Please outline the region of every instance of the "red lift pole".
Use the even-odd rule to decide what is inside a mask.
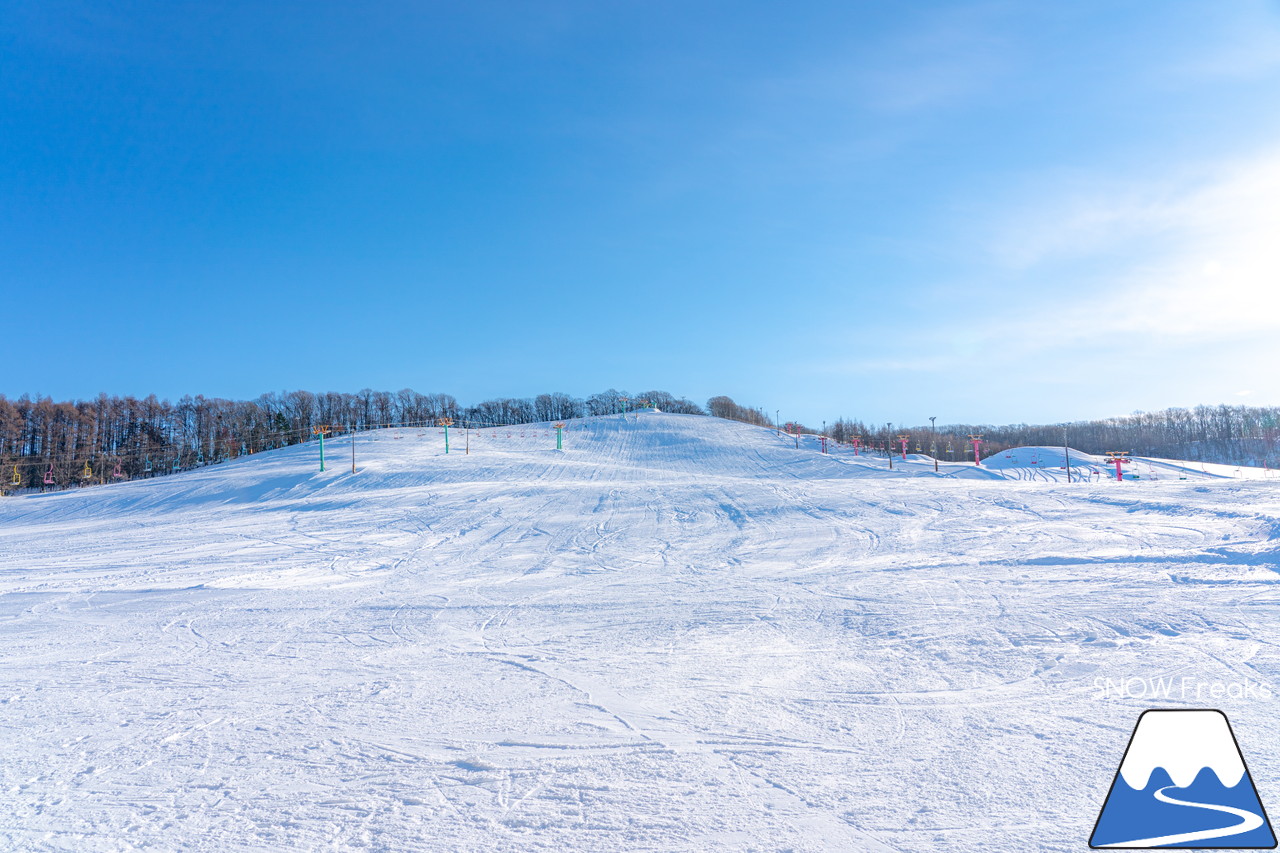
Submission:
[[[974,448],[975,465],[980,467],[980,451],[979,449],[983,439],[982,434],[974,435],[970,434],[969,438],[973,444]]]
[[[1108,459],[1106,464],[1111,464],[1115,465],[1116,471],[1116,478],[1118,482],[1123,480],[1121,468],[1121,464],[1129,464],[1132,460],[1126,457],[1123,452],[1106,452]]]
[[[861,444],[861,436],[854,436],[851,438],[851,442],[855,451],[855,456],[860,455],[859,449]]]
[[[907,458],[907,447],[910,436],[907,434],[898,434],[897,439],[901,445],[901,457],[904,462]]]

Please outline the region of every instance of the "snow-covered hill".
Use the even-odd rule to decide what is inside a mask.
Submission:
[[[1072,464],[1103,473],[1066,485],[1060,448],[1022,448],[982,466],[870,458],[752,426],[700,417],[648,413],[569,422],[561,453],[548,425],[452,435],[449,456],[436,429],[357,436],[357,474],[350,473],[350,438],[328,443],[325,473],[311,444],[161,479],[0,502],[0,849],[95,850],[155,849],[618,850],[1079,850],[1085,843],[1138,712],[1152,706],[1210,707],[1202,697],[1116,698],[1099,680],[1170,676],[1201,683],[1276,682],[1280,636],[1280,482],[1162,461],[1136,462],[1139,481],[1107,481],[1101,460],[1072,452]],[[1263,799],[1280,788],[1275,702],[1244,697],[1227,706]]]

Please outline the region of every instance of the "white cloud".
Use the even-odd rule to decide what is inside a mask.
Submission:
[[[1109,194],[1095,181],[1089,207],[1072,193],[1015,212],[1019,227],[1005,227],[1003,237],[1030,248],[1010,266],[1010,253],[1000,247],[992,266],[993,277],[1012,278],[1021,289],[978,317],[930,318],[919,326],[859,341],[860,354],[832,358],[826,366],[833,374],[910,376],[942,395],[948,388],[967,387],[969,370],[977,370],[982,388],[995,388],[1019,406],[1041,408],[1067,395],[1082,412],[1184,405],[1238,398],[1256,405],[1280,404],[1276,367],[1280,362],[1280,149],[1268,153],[1141,184],[1118,180]]]
[[[1119,333],[1143,333],[1170,341],[1203,342],[1280,331],[1280,149],[1251,159],[1223,164],[1198,175],[1162,179],[1145,186],[1121,184],[1110,193],[1094,190],[1087,201],[1078,197],[1044,207],[1037,213],[1019,212],[1020,225],[1005,232],[994,250],[996,257],[1028,280],[1060,280],[1077,262],[1093,262],[1090,272],[1073,286],[1071,292],[1088,302],[1062,312],[1063,321],[1032,336],[1036,347],[1078,343]]]

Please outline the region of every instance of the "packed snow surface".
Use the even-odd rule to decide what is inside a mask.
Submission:
[[[389,430],[357,436],[357,474],[350,473],[350,438],[329,442],[324,474],[312,443],[153,480],[0,501],[0,850],[964,851],[1083,850],[1140,711],[1150,707],[1224,708],[1265,803],[1280,808],[1280,721],[1273,694],[1280,657],[1280,480],[1189,463],[1135,460],[1139,480],[1115,482],[1101,460],[1071,451],[1075,482],[1067,484],[1061,448],[1024,448],[979,467],[908,454],[908,461],[820,452],[817,440],[704,417],[651,413],[568,422],[563,453],[547,425],[452,435],[447,457],[438,430]]]

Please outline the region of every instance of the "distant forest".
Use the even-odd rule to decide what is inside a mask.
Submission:
[[[1074,449],[1100,455],[1113,450],[1145,456],[1252,466],[1280,467],[1280,407],[1254,407],[1219,405],[1168,409],[1157,412],[1136,412],[1128,416],[1056,424],[1028,425],[962,424],[911,426],[883,423],[870,424],[856,419],[841,418],[817,428],[812,425],[790,425],[804,433],[825,433],[837,442],[848,442],[856,436],[873,448],[882,448],[906,434],[910,452],[936,453],[941,460],[972,458],[971,434],[983,436],[982,453],[995,453],[1018,446],[1062,446],[1064,442]],[[728,397],[714,397],[707,403],[712,415],[772,427],[766,412],[741,406]]]
[[[394,425],[434,425],[444,418],[462,428],[553,421],[619,412],[644,404],[677,413],[706,414],[702,406],[660,390],[629,394],[611,389],[582,399],[561,393],[541,394],[532,398],[501,398],[463,407],[449,394],[423,394],[407,389],[395,393],[368,389],[355,393],[293,391],[266,394],[250,402],[187,396],[174,403],[151,396],[143,399],[102,395],[93,400],[56,402],[48,398],[10,400],[0,395],[0,489],[58,487],[89,484],[173,472],[310,440],[324,427],[331,434]]]
[[[583,398],[557,392],[529,398],[499,398],[463,407],[449,394],[423,394],[407,389],[395,392],[366,390],[355,393],[293,391],[267,394],[249,402],[186,396],[177,402],[102,395],[93,400],[56,402],[49,398],[0,398],[0,489],[79,485],[167,473],[313,439],[318,428],[336,433],[394,425],[433,425],[446,418],[459,427],[548,422],[654,406],[668,412],[720,417],[767,427],[827,435],[839,443],[858,437],[872,448],[883,448],[902,435],[909,435],[909,452],[935,452],[942,460],[972,458],[968,435],[982,434],[984,455],[1017,446],[1063,444],[1092,454],[1119,450],[1140,455],[1252,466],[1280,467],[1280,407],[1201,406],[1097,420],[1045,425],[952,424],[936,426],[872,425],[857,419],[840,418],[826,425],[774,424],[766,412],[740,405],[727,396],[712,397],[705,407],[661,390],[630,394],[612,389]]]
[[[1075,449],[1094,454],[1118,451],[1143,456],[1273,468],[1280,466],[1280,407],[1253,407],[1221,405],[1166,409],[1158,412],[1136,412],[1128,416],[1054,424],[1029,425],[949,424],[936,427],[868,426],[860,422],[840,419],[826,431],[838,441],[860,433],[878,442],[909,433],[912,452],[918,445],[926,452],[936,444],[940,459],[951,459],[945,448],[951,447],[955,459],[973,458],[969,435],[982,435],[984,455],[1019,446],[1061,446],[1065,443]]]

